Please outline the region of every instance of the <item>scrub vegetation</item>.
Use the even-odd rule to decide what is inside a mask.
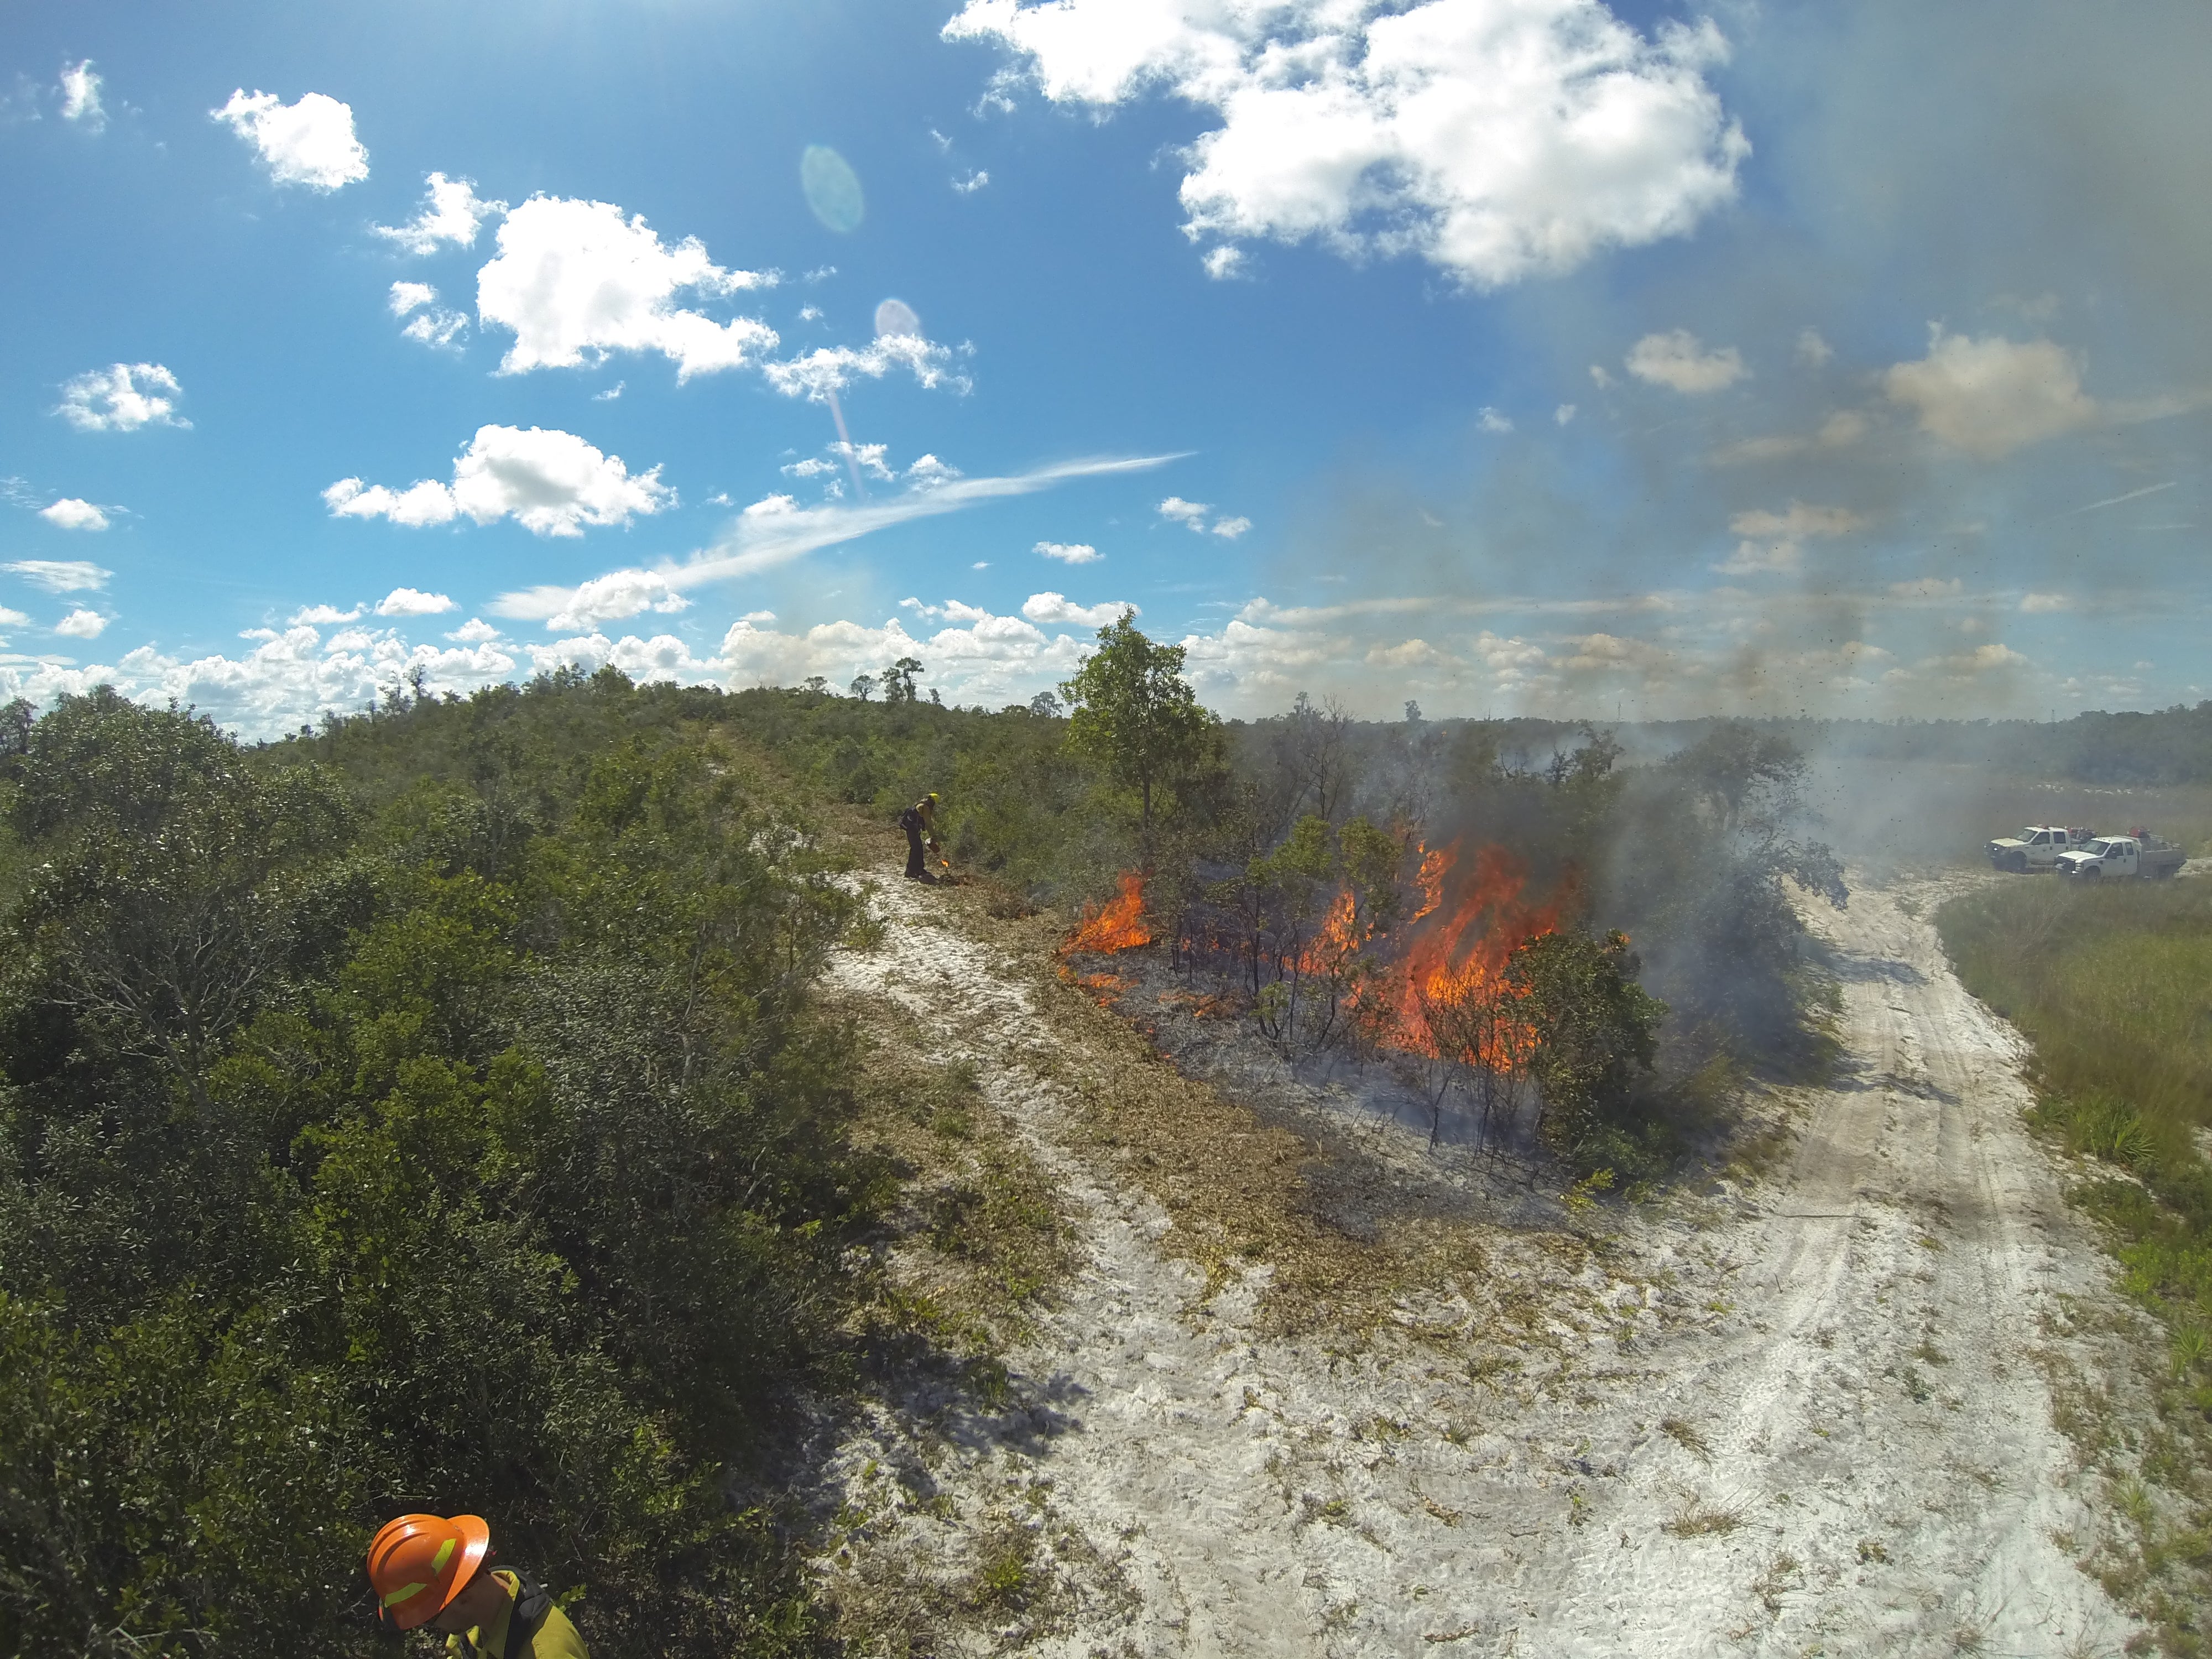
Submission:
[[[484,1512],[507,1554],[574,1594],[596,1648],[611,1652],[767,1653],[805,1648],[813,1618],[761,1479],[798,1399],[842,1374],[853,1284],[840,1253],[886,1200],[885,1176],[848,1141],[857,1076],[845,1032],[810,1008],[807,988],[856,909],[814,849],[805,822],[702,738],[683,700],[602,676],[488,693],[464,704],[405,701],[307,741],[249,753],[188,714],[144,710],[104,692],[62,702],[12,762],[7,809],[17,860],[0,1008],[0,1650],[126,1656],[370,1650],[361,1547],[377,1521],[409,1506]]]
[[[2125,1541],[2095,1561],[2110,1588],[2145,1610],[2170,1653],[2208,1652],[2203,1609],[2212,1603],[2212,1170],[2204,1155],[2204,1132],[2212,1122],[2212,893],[2201,880],[2078,889],[2055,878],[2005,882],[1947,904],[1936,921],[1963,983],[2013,1022],[2033,1043],[2038,1122],[2095,1170],[2075,1187],[2075,1200],[2104,1225],[2120,1263],[2119,1292],[2157,1332],[2146,1371],[2154,1412],[2148,1425],[2112,1422],[2112,1396],[2083,1394],[2069,1422],[2086,1455],[2105,1474]]]
[[[802,1559],[817,1521],[786,1508],[793,1450],[887,1364],[932,1364],[979,1390],[1071,1259],[1050,1183],[960,1068],[903,1053],[896,1019],[820,993],[832,948],[875,937],[843,846],[817,830],[817,807],[882,823],[928,788],[946,797],[940,832],[979,908],[1029,949],[1145,875],[1149,925],[1194,954],[1206,917],[1238,915],[1259,992],[1227,1007],[1291,1062],[1371,1031],[1350,975],[1305,967],[1322,915],[1346,893],[1379,930],[1413,924],[1425,852],[1462,846],[1467,869],[1507,869],[1550,919],[1500,958],[1540,1114],[1528,1155],[1556,1161],[1586,1203],[1674,1168],[1739,1075],[1818,1072],[1832,997],[1798,904],[1847,902],[1835,858],[1805,834],[1805,761],[1784,732],[1720,722],[1638,760],[1601,729],[1531,721],[1362,723],[1303,698],[1277,719],[1223,724],[1187,696],[1179,652],[1120,627],[1058,698],[988,713],[919,696],[910,661],[858,691],[680,689],[568,672],[456,700],[395,686],[376,709],[249,748],[187,711],[146,709],[103,690],[0,723],[0,1649],[107,1656],[369,1648],[362,1542],[396,1509],[477,1510],[611,1651],[799,1653],[836,1639]],[[2053,1124],[2124,1170],[2098,1203],[2127,1237],[2132,1289],[2172,1323],[2174,1407],[2204,1408],[2204,1176],[2187,1135],[2206,1078],[2203,1014],[2173,1000],[2205,977],[2187,922],[2151,924],[2143,945],[2069,923],[2084,975],[2148,988],[2102,1012],[2130,1042],[2084,1036],[2069,1071],[2054,977],[2019,982],[2018,1015],[2046,1045]],[[2176,896],[2088,895],[2111,917]],[[2124,1077],[2094,1069],[2124,1050],[2159,1054]],[[1461,1043],[1478,1085],[1494,1030]],[[1251,1178],[1289,1179],[1287,1152]]]

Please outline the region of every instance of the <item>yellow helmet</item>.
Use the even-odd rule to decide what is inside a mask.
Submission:
[[[926,798],[933,805],[940,804],[940,796],[935,792],[930,792]]]

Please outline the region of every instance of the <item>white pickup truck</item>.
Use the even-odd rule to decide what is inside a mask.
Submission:
[[[2165,878],[2176,875],[2185,860],[2185,850],[2175,844],[2138,830],[2126,836],[2097,838],[2082,849],[2060,854],[2057,866],[2061,874],[2077,878],[2108,879],[2116,878]]]
[[[2093,831],[2086,828],[2055,826],[2028,826],[2016,836],[2002,837],[1987,842],[1986,851],[1992,866],[1999,870],[2020,872],[2052,869],[2063,854],[2086,847],[2094,837]]]

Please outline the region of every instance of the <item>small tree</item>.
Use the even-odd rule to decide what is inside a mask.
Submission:
[[[1050,690],[1038,691],[1030,700],[1026,707],[1032,715],[1042,718],[1059,718],[1063,711],[1060,699]]]
[[[910,656],[902,656],[884,672],[880,683],[887,702],[895,704],[909,703],[916,701],[915,678],[925,672],[923,663]]]
[[[1526,1060],[1541,1094],[1540,1132],[1556,1148],[1569,1151],[1626,1102],[1638,1070],[1650,1071],[1655,1056],[1656,1028],[1667,1008],[1635,982],[1640,966],[1626,935],[1615,930],[1600,939],[1567,932],[1544,934],[1521,945],[1508,964],[1507,981],[1522,998],[1515,1014],[1534,1040]]]
[[[1292,811],[1310,811],[1333,823],[1340,812],[1352,781],[1353,765],[1350,750],[1351,716],[1340,701],[1332,696],[1316,708],[1307,693],[1300,691],[1277,737],[1277,760],[1284,776],[1286,797]]]
[[[24,755],[29,751],[32,729],[36,720],[36,708],[27,699],[16,697],[0,708],[0,758]]]
[[[875,677],[864,672],[855,676],[850,684],[849,690],[854,696],[863,702],[870,702],[877,684]]]
[[[1133,626],[1133,611],[1126,611],[1115,623],[1098,630],[1098,648],[1084,658],[1076,675],[1060,688],[1071,707],[1067,744],[1075,753],[1104,768],[1115,782],[1139,793],[1142,836],[1149,851],[1157,791],[1194,766],[1217,719],[1197,702],[1194,690],[1181,676],[1187,653],[1182,647],[1158,644]]]
[[[1687,784],[1723,835],[1742,830],[1759,839],[1772,839],[1783,822],[1802,811],[1802,790],[1809,769],[1802,755],[1785,736],[1764,732],[1743,721],[1726,721],[1717,726],[1699,742],[1668,758],[1667,769]]]

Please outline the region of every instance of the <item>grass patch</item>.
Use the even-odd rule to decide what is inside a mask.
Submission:
[[[1966,988],[2012,1021],[2034,1045],[2035,1124],[2072,1152],[2112,1170],[2078,1185],[2073,1200],[2101,1224],[2119,1264],[2112,1328],[2163,1330],[2163,1339],[2137,1342],[2145,1411],[2118,1425],[2113,1393],[2083,1389],[2059,1399],[2057,1417],[2086,1463],[2106,1476],[2111,1534],[2097,1564],[2106,1588],[2146,1619],[2160,1651],[2175,1656],[2209,1653],[2202,1612],[2212,1599],[2212,1171],[2198,1146],[2212,1115],[2212,884],[2194,880],[2083,889],[2050,879],[2002,882],[1943,906],[1936,922]]]
[[[875,1042],[863,1060],[860,1141],[890,1164],[903,1196],[883,1223],[891,1262],[877,1316],[930,1335],[984,1368],[969,1367],[969,1386],[988,1402],[991,1355],[1032,1332],[1032,1312],[1044,1303],[1073,1261],[1073,1239],[1050,1176],[1031,1158],[983,1093],[979,1069],[973,1062],[925,1060],[918,1024],[908,1012],[889,1002],[870,1002],[852,1011]]]
[[[2191,1132],[2212,1121],[2212,884],[2194,880],[2077,889],[2054,879],[2002,883],[1943,906],[1937,926],[1967,988],[2015,1024],[2033,1042],[2046,1120],[2079,1150],[2138,1169],[2201,1167]]]
[[[1685,1539],[1702,1536],[1730,1534],[1744,1523],[1743,1509],[1690,1496],[1662,1525],[1662,1531],[1674,1537]]]

